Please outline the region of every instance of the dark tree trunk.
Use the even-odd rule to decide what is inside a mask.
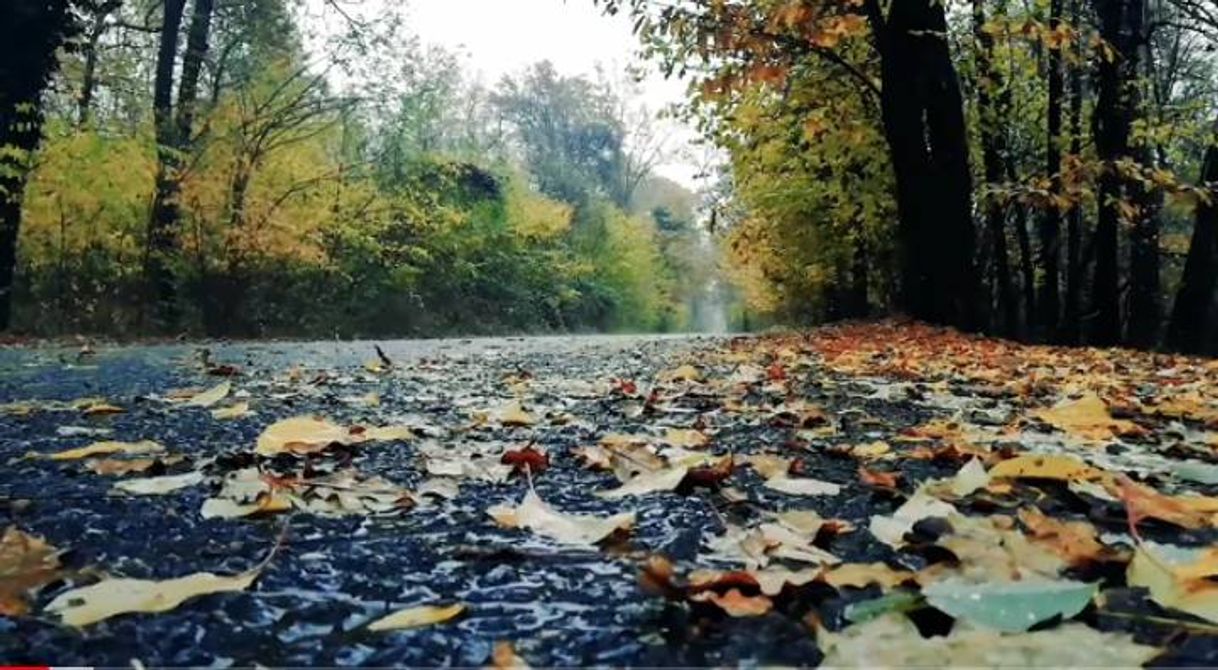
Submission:
[[[900,306],[913,317],[972,329],[975,325],[977,279],[973,265],[974,238],[971,207],[971,180],[961,92],[946,39],[946,22],[943,5],[935,0],[905,0],[891,5],[886,19],[877,0],[867,0],[864,5],[881,58],[882,93],[881,98],[882,117],[896,180],[901,283]]]
[[[1002,183],[1006,172],[1004,163],[1007,159],[1006,137],[1003,130],[1007,109],[1001,73],[993,67],[993,39],[983,28],[985,23],[984,0],[973,0],[973,21],[974,37],[977,42],[978,99],[985,178],[988,186],[995,187]],[[986,201],[985,212],[987,234],[993,254],[993,270],[994,284],[997,290],[998,318],[995,328],[1000,335],[1014,336],[1018,328],[1018,306],[1012,279],[1005,227],[1006,209],[1005,204],[992,196]],[[1005,2],[1000,2],[995,11],[1004,13]]]
[[[851,279],[849,301],[850,317],[859,318],[868,316],[871,310],[868,295],[869,255],[866,241],[860,236],[855,237],[851,269]]]
[[[181,214],[179,201],[181,186],[183,158],[191,147],[197,93],[202,64],[207,52],[214,0],[195,0],[183,60],[176,111],[172,104],[174,65],[185,0],[165,0],[164,16],[154,91],[154,117],[156,121],[159,163],[153,208],[149,229],[149,250],[147,258],[147,275],[155,293],[157,326],[168,331],[177,326],[176,288],[169,262],[177,250]]]
[[[1140,348],[1150,348],[1158,344],[1163,314],[1160,269],[1160,217],[1164,195],[1163,190],[1140,180],[1133,180],[1128,185],[1131,199],[1138,211],[1130,233],[1130,259],[1128,337],[1129,343]],[[1150,69],[1151,59],[1148,42],[1143,33],[1142,20],[1134,28],[1138,37],[1136,47],[1140,53],[1140,61]],[[1142,145],[1134,151],[1143,169],[1157,167],[1150,147]]]
[[[1060,314],[1060,249],[1059,244],[1061,212],[1051,197],[1041,216],[1039,229],[1040,255],[1042,273],[1038,294],[1038,325],[1047,339],[1055,341]],[[1050,181],[1050,195],[1056,198],[1061,192],[1061,150],[1064,83],[1061,46],[1049,48],[1048,63],[1048,93],[1046,153],[1046,171]],[[1049,23],[1051,31],[1059,29],[1062,15],[1062,0],[1051,0]]]
[[[1020,264],[1021,284],[1024,307],[1024,332],[1030,331],[1036,308],[1034,276],[1035,272],[1034,261],[1028,225],[1027,207],[1022,204],[1016,204],[1014,208],[1014,225],[1017,243],[1020,255]],[[1015,178],[1013,167],[1008,162],[1008,179],[1014,182]]]
[[[12,300],[21,218],[22,198],[32,162],[32,155],[39,145],[42,129],[42,94],[58,65],[57,51],[76,30],[68,0],[41,0],[37,2],[0,2],[0,150],[0,220],[0,332],[11,326]]]
[[[153,302],[154,318],[158,327],[169,330],[177,323],[177,313],[174,281],[169,263],[176,246],[176,228],[180,216],[178,199],[180,187],[179,175],[181,162],[178,147],[176,122],[173,116],[172,97],[175,64],[185,0],[165,0],[155,74],[153,108],[157,146],[158,170],[156,175],[154,199],[148,228],[145,273]]]
[[[1092,284],[1092,310],[1094,317],[1088,329],[1091,342],[1100,345],[1113,345],[1121,340],[1121,323],[1118,231],[1121,219],[1120,204],[1124,196],[1124,179],[1117,170],[1117,161],[1130,157],[1129,137],[1136,110],[1137,43],[1140,37],[1145,0],[1093,0],[1101,35],[1117,52],[1114,58],[1099,57],[1097,102],[1092,121],[1097,154],[1103,165],[1098,192],[1099,207],[1094,241],[1095,265]]]
[[[1083,272],[1081,257],[1083,210],[1079,203],[1073,202],[1067,218],[1066,283],[1063,318],[1060,339],[1067,344],[1077,344],[1080,340],[1080,327]],[[1076,157],[1081,155],[1082,112],[1083,108],[1082,43],[1076,42],[1073,48],[1077,61],[1070,68],[1070,130],[1071,134],[1070,155]],[[1071,23],[1075,31],[1081,33],[1081,23],[1080,0],[1071,0],[1070,11]]]
[[[1212,311],[1218,279],[1218,146],[1211,144],[1206,150],[1200,177],[1200,185],[1208,191],[1211,201],[1198,203],[1195,215],[1194,227],[1181,282],[1175,300],[1165,343],[1171,349],[1187,353],[1213,353],[1213,342],[1207,344],[1206,337],[1212,326]]]

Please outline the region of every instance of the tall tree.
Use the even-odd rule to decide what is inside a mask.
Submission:
[[[1094,239],[1095,264],[1092,283],[1092,311],[1094,315],[1090,324],[1090,341],[1100,345],[1111,345],[1120,342],[1122,330],[1120,290],[1119,233],[1121,221],[1133,213],[1125,199],[1127,179],[1120,170],[1133,158],[1130,143],[1131,129],[1137,114],[1138,96],[1136,87],[1139,41],[1142,37],[1145,0],[1092,0],[1101,35],[1111,50],[1102,50],[1098,59],[1097,100],[1092,122],[1097,156],[1102,163],[1098,193],[1098,216]]]
[[[69,0],[41,0],[37,2],[6,2],[0,5],[0,137],[0,331],[10,326],[12,295],[21,218],[22,200],[34,153],[41,139],[43,118],[42,95],[58,66],[57,52],[78,30]]]
[[[1060,251],[1059,242],[1061,215],[1057,199],[1061,193],[1061,173],[1062,165],[1061,152],[1063,112],[1064,80],[1062,50],[1065,46],[1061,42],[1048,44],[1048,83],[1046,155],[1046,171],[1050,185],[1050,200],[1043,209],[1039,230],[1041,269],[1038,304],[1039,308],[1038,322],[1046,337],[1055,340],[1060,312]],[[1060,34],[1063,8],[1063,0],[1050,0],[1049,26],[1051,33]]]
[[[1218,285],[1218,145],[1212,137],[1205,153],[1199,181],[1207,195],[1197,204],[1193,230],[1182,278],[1175,300],[1165,343],[1172,349],[1189,353],[1212,353],[1215,349],[1212,341],[1207,343],[1206,337],[1212,335],[1215,290]]]
[[[214,0],[195,0],[182,65],[176,110],[172,100],[178,47],[186,0],[165,0],[155,74],[153,108],[156,131],[158,166],[155,184],[155,195],[148,227],[145,273],[154,298],[154,318],[159,328],[172,329],[177,323],[176,291],[171,262],[177,247],[178,230],[181,214],[179,201],[184,157],[192,143],[193,124],[200,74],[207,51]]]

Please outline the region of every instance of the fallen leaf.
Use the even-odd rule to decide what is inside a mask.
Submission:
[[[701,380],[702,376],[699,370],[692,365],[686,364],[674,369],[663,371],[658,375],[661,381],[672,382],[676,381],[697,382]]]
[[[206,408],[216,404],[228,396],[231,390],[231,382],[225,381],[209,389],[192,397],[183,403],[184,406],[200,407]]]
[[[1153,601],[1166,608],[1178,610],[1218,624],[1218,583],[1210,578],[1218,573],[1218,553],[1212,550],[1184,548],[1147,542],[1139,544],[1127,569],[1126,578],[1129,586],[1147,588]]]
[[[120,476],[135,473],[142,473],[156,465],[160,461],[151,458],[118,459],[110,458],[103,459],[90,459],[85,466],[94,473],[105,476]]]
[[[1096,393],[1090,392],[1075,400],[1068,400],[1060,403],[1051,408],[1034,412],[1033,416],[1059,430],[1076,437],[1089,441],[1104,441],[1117,436],[1142,434],[1146,431],[1134,422],[1112,417],[1104,400]]]
[[[495,415],[499,423],[504,426],[531,426],[536,424],[536,419],[533,415],[526,411],[518,401],[513,401],[500,408]]]
[[[507,641],[499,641],[494,645],[492,653],[492,667],[496,670],[528,670],[530,666],[515,651],[511,642]]]
[[[199,472],[190,472],[185,474],[125,480],[116,483],[114,488],[129,493],[139,495],[164,495],[202,482],[204,478],[203,474]]]
[[[1032,579],[1019,581],[976,583],[957,578],[950,578],[924,587],[921,592],[930,604],[952,616],[982,627],[1008,633],[1022,632],[1039,623],[1057,616],[1067,619],[1076,615],[1084,609],[1097,591],[1097,585],[1069,580],[1048,580]]]
[[[24,615],[29,609],[29,595],[58,578],[60,570],[57,550],[39,537],[28,534],[10,525],[0,537],[0,616],[14,617]]]
[[[1067,481],[1095,479],[1103,475],[1103,471],[1093,467],[1072,456],[1048,454],[1026,454],[999,462],[989,470],[989,477],[994,478],[1007,478],[1011,479],[1032,478]]]
[[[170,611],[191,598],[217,593],[241,591],[249,587],[259,575],[257,570],[233,576],[223,576],[202,572],[163,581],[117,578],[107,579],[93,585],[75,589],[62,593],[46,606],[46,611],[59,615],[63,623],[78,627],[84,627],[124,613],[150,613]]]
[[[871,470],[861,466],[858,471],[860,482],[864,485],[880,489],[895,490],[899,488],[900,473],[877,471]]]
[[[908,667],[976,667],[1001,668],[1070,667],[1138,667],[1160,654],[1160,649],[1135,643],[1131,635],[1098,631],[1083,624],[1069,623],[1048,630],[1026,633],[1006,634],[985,630],[954,628],[950,635],[924,638],[913,623],[902,614],[890,614],[848,628],[838,634],[823,632],[818,635],[818,642],[825,655],[821,663],[823,667],[895,668]]]
[[[696,593],[689,596],[690,600],[696,602],[710,602],[732,617],[745,617],[760,616],[769,612],[774,607],[771,599],[763,595],[753,596],[745,596],[737,589],[730,589],[724,595],[709,590]]]
[[[821,576],[821,580],[837,589],[846,586],[858,588],[863,588],[871,584],[878,584],[885,590],[891,589],[914,577],[912,572],[894,569],[884,563],[877,562],[871,563],[851,563],[838,565],[824,572]]]
[[[980,460],[974,457],[958,471],[951,481],[951,492],[958,497],[964,497],[989,485],[991,478],[991,474],[987,472]]]
[[[595,544],[620,531],[627,531],[634,525],[635,513],[621,513],[605,518],[586,515],[576,515],[560,513],[546,504],[534,491],[530,490],[518,506],[496,505],[486,511],[500,525],[510,528],[525,528],[563,543],[586,546]]]
[[[663,436],[660,440],[662,443],[678,447],[693,448],[698,448],[706,446],[710,439],[700,431],[693,429],[684,429],[668,428]]]
[[[221,420],[230,420],[244,417],[252,414],[249,402],[241,402],[227,407],[212,409],[211,414],[214,419]]]
[[[103,402],[100,402],[95,404],[91,404],[85,407],[80,411],[86,416],[97,416],[124,413],[126,410],[120,407]]]
[[[1018,517],[1028,530],[1032,541],[1041,545],[1060,556],[1069,565],[1077,567],[1098,560],[1105,552],[1105,546],[1099,542],[1096,529],[1089,523],[1082,521],[1062,521],[1048,516],[1035,508],[1023,508],[1018,512]]]
[[[323,450],[333,444],[347,444],[353,438],[347,429],[317,417],[302,416],[281,420],[271,424],[257,438],[255,453],[265,456],[272,456],[282,453],[307,454]]]
[[[643,495],[655,492],[667,492],[675,490],[685,478],[689,472],[689,468],[684,466],[665,469],[660,471],[640,473],[617,488],[595,492],[597,496],[608,499],[618,499],[633,495]]]
[[[541,473],[549,467],[549,456],[545,452],[535,449],[531,444],[523,448],[506,451],[501,458],[501,464],[512,466],[513,471],[520,473],[529,472],[533,474]]]
[[[93,443],[87,446],[50,454],[44,457],[57,461],[68,460],[76,460],[100,455],[123,454],[144,454],[161,452],[165,451],[165,447],[156,442],[148,440],[137,442],[104,441]]]
[[[784,475],[768,478],[763,484],[770,489],[792,495],[799,495],[818,496],[823,495],[832,496],[840,494],[841,487],[837,484],[810,478],[795,478]]]
[[[455,603],[447,606],[417,606],[398,611],[376,620],[368,624],[367,629],[374,631],[399,630],[417,628],[447,622],[463,613],[466,609],[465,604]]]
[[[957,514],[956,508],[949,504],[919,491],[912,496],[890,516],[876,515],[871,518],[869,530],[876,538],[894,548],[898,548],[904,544],[904,537],[916,523],[924,519],[934,517],[950,518]]]

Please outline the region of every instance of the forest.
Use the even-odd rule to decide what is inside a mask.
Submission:
[[[695,195],[650,171],[666,150],[666,138],[634,96],[626,75],[565,76],[547,61],[490,85],[465,74],[458,55],[423,43],[393,10],[373,24],[326,5],[319,16],[291,0],[106,1],[6,3],[3,133],[6,204],[0,238],[0,327],[28,333],[193,334],[213,336],[348,335],[679,330],[688,326],[700,252],[693,224]],[[309,33],[320,20],[340,26],[320,36]]]
[[[489,86],[463,77],[457,57],[423,43],[398,21],[351,26],[328,38],[329,59],[320,63],[303,47],[301,7],[284,0],[60,0],[9,4],[0,118],[5,204],[0,221],[0,325],[20,332],[193,333],[221,335],[657,330],[688,330],[709,276],[730,279],[737,328],[772,323],[795,325],[886,313],[1037,342],[1214,352],[1218,238],[1215,57],[1218,5],[1198,0],[681,0],[595,0],[606,14],[631,16],[646,66],[689,82],[689,99],[678,112],[722,158],[708,186],[696,195],[650,171],[666,149],[652,118],[631,102],[630,77],[565,77],[546,62]]]

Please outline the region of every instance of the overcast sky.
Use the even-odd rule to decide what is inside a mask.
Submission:
[[[488,84],[493,84],[506,74],[515,73],[540,60],[550,60],[561,74],[592,74],[599,62],[615,77],[623,76],[628,65],[640,63],[636,58],[637,44],[628,16],[605,17],[591,0],[407,0],[408,28],[425,43],[440,45],[466,54],[467,70]],[[644,63],[643,70],[648,76],[641,84],[640,99],[653,112],[683,98],[685,84],[676,80],[664,80],[653,63]],[[696,185],[694,175],[697,171],[692,159],[678,157],[656,171],[693,189]],[[685,148],[694,132],[682,125],[673,129],[673,149]]]

